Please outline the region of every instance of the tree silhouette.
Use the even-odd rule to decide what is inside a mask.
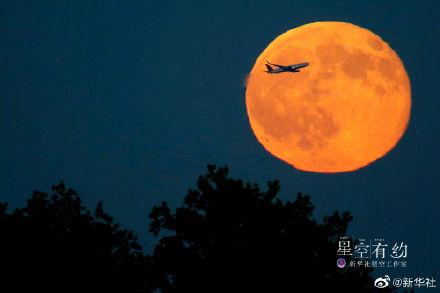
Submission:
[[[348,268],[340,269],[336,267],[338,241],[340,236],[345,236],[347,226],[353,217],[347,212],[325,216],[321,224],[313,219],[313,208],[309,196],[299,193],[294,201],[284,202],[277,198],[280,187],[277,181],[268,182],[268,189],[264,192],[255,184],[246,183],[228,176],[228,168],[208,165],[208,174],[199,177],[196,189],[188,191],[182,206],[172,212],[166,202],[152,209],[150,231],[155,235],[161,237],[151,257],[144,254],[133,232],[120,228],[104,210],[102,202],[98,203],[93,214],[83,206],[77,193],[61,183],[52,187],[52,194],[35,191],[25,207],[8,213],[6,204],[0,204],[0,292],[111,292],[171,292],[334,292],[392,292],[394,289],[375,289],[373,285],[372,268]]]
[[[337,212],[324,218],[322,223],[317,223],[312,217],[313,208],[309,196],[299,193],[294,201],[283,202],[276,197],[280,188],[278,181],[268,182],[268,189],[262,192],[258,186],[228,177],[228,168],[208,165],[208,173],[198,178],[197,189],[188,191],[183,204],[172,213],[166,202],[154,208],[150,215],[151,221],[150,230],[155,236],[164,231],[152,257],[152,263],[154,274],[150,275],[149,283],[163,292],[365,292],[376,292],[371,268],[349,268],[339,269],[336,265],[338,242],[340,236],[344,236],[352,217],[347,211],[341,214]],[[393,289],[376,289],[380,292],[391,292]]]
[[[94,217],[87,209],[83,207],[77,194],[72,188],[68,190],[62,182],[52,188],[53,193],[50,198],[46,193],[35,191],[24,209],[16,209],[13,213],[7,214],[7,204],[0,204],[0,292],[139,292],[144,288],[145,271],[148,258],[144,257],[135,235],[131,231],[119,228],[118,224],[114,223],[111,216],[104,212],[102,202],[97,205]]]

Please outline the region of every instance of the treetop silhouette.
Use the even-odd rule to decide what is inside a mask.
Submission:
[[[0,292],[136,292],[144,287],[145,265],[147,261],[133,232],[125,229],[121,229],[118,224],[113,222],[113,218],[104,211],[102,202],[98,203],[94,215],[82,205],[79,197],[74,189],[66,188],[62,181],[57,185],[52,186],[52,196],[42,192],[35,191],[24,208],[17,209],[11,213],[7,213],[7,204],[0,205],[0,281]]]
[[[228,168],[209,165],[207,173],[199,177],[196,188],[188,191],[181,206],[172,211],[166,201],[153,208],[150,214],[150,232],[160,238],[151,256],[145,254],[132,231],[120,228],[110,215],[104,211],[102,202],[98,203],[93,213],[84,207],[76,191],[65,186],[63,182],[53,186],[51,195],[35,190],[25,207],[8,212],[7,204],[0,204],[0,292],[188,292],[377,292],[390,292],[394,290],[373,288],[372,268],[349,268],[339,269],[336,265],[338,242],[340,236],[344,236],[352,216],[347,212],[336,212],[319,222],[313,218],[313,206],[308,195],[300,193],[291,201],[283,201],[278,197],[280,186],[278,181],[269,181],[265,190],[254,184],[230,177]]]
[[[313,206],[308,195],[298,193],[295,200],[284,202],[277,197],[280,188],[279,181],[268,181],[267,190],[262,191],[257,184],[246,183],[241,180],[229,177],[229,167],[218,167],[208,164],[208,174],[199,177],[196,189],[189,190],[182,205],[172,213],[166,202],[154,208],[150,214],[151,220],[150,230],[155,236],[164,232],[152,256],[156,286],[166,292],[334,292],[374,292],[372,269],[348,268],[342,270],[336,267],[337,242],[345,233],[352,216],[347,212],[333,214],[325,217],[320,224],[313,219]],[[388,292],[382,288],[380,292]]]

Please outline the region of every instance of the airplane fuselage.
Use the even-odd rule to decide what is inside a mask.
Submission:
[[[288,72],[296,73],[301,71],[299,69],[306,67],[310,64],[308,62],[296,64],[284,66],[285,65],[280,65],[269,63],[271,62],[266,61],[266,66],[267,70],[265,72],[273,74],[277,73]],[[275,66],[279,68],[274,68],[271,66]]]
[[[285,72],[300,72],[300,70],[288,67],[289,68],[279,68],[271,70],[268,70],[265,72],[273,74]]]

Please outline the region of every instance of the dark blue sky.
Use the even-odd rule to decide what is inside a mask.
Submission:
[[[336,210],[350,210],[355,217],[349,232],[354,237],[378,237],[393,241],[405,241],[409,244],[408,269],[399,272],[439,276],[440,250],[439,214],[440,192],[438,171],[440,163],[440,123],[439,24],[440,7],[437,1],[355,1],[283,1],[278,3],[251,1],[232,4],[221,1],[100,1],[80,5],[75,1],[59,1],[50,4],[39,1],[2,1],[0,9],[0,201],[8,201],[14,207],[23,205],[33,189],[46,190],[61,179],[79,191],[86,205],[92,207],[99,200],[103,200],[106,207],[123,225],[136,231],[145,245],[146,251],[150,251],[153,238],[147,234],[148,214],[152,206],[166,199],[174,206],[180,204],[188,188],[193,187],[199,174],[204,173],[206,163],[229,164],[232,175],[263,184],[269,179],[280,178],[282,199],[291,199],[300,191],[311,194],[317,217]],[[383,159],[357,172],[331,175],[301,172],[269,155],[257,141],[250,129],[245,108],[243,83],[257,56],[275,37],[289,29],[306,23],[326,20],[348,21],[369,29],[381,36],[401,57],[411,80],[413,105],[409,128],[397,147]]]

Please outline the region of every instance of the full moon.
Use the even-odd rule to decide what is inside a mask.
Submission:
[[[377,35],[368,30],[349,23],[339,22],[315,22],[289,30],[272,41],[257,59],[249,75],[246,85],[246,105],[251,127],[259,142],[274,156],[303,171],[329,173],[353,171],[365,166],[387,154],[397,143],[406,130],[410,116],[411,102],[410,82],[402,62],[394,50]],[[287,72],[272,74],[264,73],[266,60],[272,63],[286,65],[309,62],[309,66],[301,69],[296,73]]]

